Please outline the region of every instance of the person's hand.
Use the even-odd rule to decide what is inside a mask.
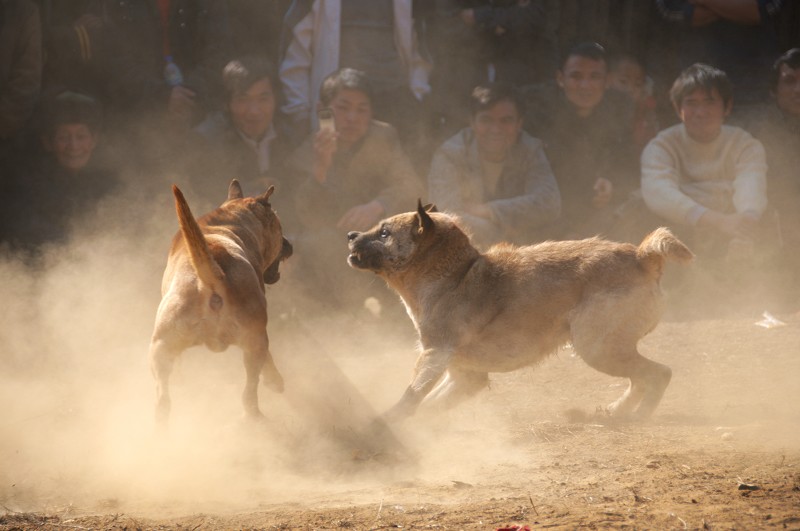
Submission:
[[[755,237],[758,224],[758,220],[753,216],[749,214],[736,213],[732,214],[723,214],[709,210],[704,213],[700,218],[699,223],[704,225],[711,226],[723,234],[734,238],[751,239]]]
[[[735,222],[735,237],[742,239],[753,240],[757,235],[757,231],[759,224],[759,220],[755,217],[749,214],[733,214]]]
[[[381,219],[385,211],[383,205],[376,199],[371,202],[353,207],[345,213],[337,223],[337,229],[351,231],[349,230],[363,231],[370,228]]]
[[[466,213],[472,216],[484,219],[491,220],[492,218],[492,212],[488,205],[484,203],[480,203],[476,204],[468,204],[463,207]]]
[[[168,104],[168,115],[173,121],[181,123],[188,124],[194,111],[196,94],[192,90],[182,86],[176,86],[172,88]]]
[[[313,174],[316,180],[320,183],[326,182],[328,171],[332,163],[333,157],[337,149],[337,144],[338,132],[329,130],[320,130],[315,133],[313,143],[314,158],[313,163]]]
[[[592,199],[592,203],[595,208],[601,208],[607,206],[611,201],[613,194],[613,185],[610,180],[601,177],[597,179],[593,187],[594,195]]]

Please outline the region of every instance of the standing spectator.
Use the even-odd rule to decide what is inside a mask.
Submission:
[[[41,32],[39,13],[36,5],[28,0],[0,0],[0,173],[6,174],[18,161],[15,156],[22,144],[25,129],[28,124],[38,100],[41,88],[42,59]],[[0,192],[4,184],[5,178],[0,178]]]
[[[436,0],[434,14],[429,22],[428,38],[435,65],[432,73],[433,99],[432,105],[445,134],[449,136],[468,124],[470,120],[471,88],[493,82],[502,82],[520,86],[541,82],[551,77],[557,63],[555,35],[542,1],[496,0]]]
[[[226,3],[210,0],[99,0],[80,2],[86,11],[59,6],[52,13],[64,12],[59,24],[65,31],[64,50],[52,59],[66,61],[66,65],[52,65],[50,72],[68,72],[69,87],[79,83],[88,83],[92,94],[101,95],[110,143],[123,150],[119,155],[136,161],[137,170],[147,177],[141,181],[143,186],[161,186],[160,179],[167,171],[177,172],[185,162],[180,157],[192,126],[200,122],[220,95],[220,73],[228,57],[229,42]],[[68,22],[75,15],[80,15],[71,28]],[[70,64],[80,67],[72,73]],[[85,73],[90,79],[80,79]]]
[[[235,177],[239,180],[247,197],[263,192],[271,185],[276,185],[280,188],[288,188],[289,183],[282,179],[279,170],[287,150],[278,136],[274,121],[279,85],[274,67],[265,57],[256,55],[230,61],[222,72],[223,87],[225,95],[223,109],[210,116],[195,129],[198,142],[193,148],[195,152],[188,176],[195,192],[216,204],[223,198],[229,182]],[[279,190],[274,199],[277,205],[289,200],[291,195],[288,190]]]
[[[664,22],[675,25],[679,33],[677,40],[680,68],[685,68],[695,63],[709,64],[727,73],[736,92],[737,112],[741,121],[747,121],[752,110],[767,100],[770,65],[779,52],[775,21],[783,5],[783,0],[745,0],[741,1],[719,0],[655,0]]]
[[[421,120],[421,101],[430,91],[428,76],[431,65],[422,55],[412,16],[412,0],[297,0],[286,15],[281,60],[279,69],[285,101],[282,111],[290,118],[292,138],[303,138],[308,132],[316,129],[316,98],[324,78],[335,70],[346,67],[366,72],[374,87],[372,108],[376,118],[393,124],[398,130],[404,143],[411,145],[417,141]]]
[[[109,30],[109,25],[104,20],[103,0],[74,0],[67,2],[61,2],[54,0],[42,0],[42,27],[45,62],[43,70],[43,84],[45,91],[53,94],[69,91],[87,95],[104,104],[109,100],[105,51],[113,44],[114,35]]]
[[[322,128],[306,140],[292,156],[289,162],[290,172],[299,180],[295,203],[298,222],[298,234],[294,242],[297,260],[296,266],[310,289],[318,290],[319,296],[332,291],[333,300],[339,303],[360,302],[366,297],[357,273],[348,268],[341,254],[347,231],[367,229],[384,217],[412,209],[422,194],[422,188],[392,126],[372,119],[371,85],[363,72],[345,68],[332,73],[323,81],[320,91],[320,106],[332,110],[335,129]]]
[[[578,43],[567,52],[556,75],[556,85],[548,84],[525,88],[529,98],[525,129],[535,137],[542,139],[561,194],[562,216],[550,229],[550,236],[556,238],[572,238],[589,236],[604,232],[612,221],[613,207],[625,199],[636,186],[638,171],[636,154],[631,128],[633,112],[630,98],[616,91],[607,91],[608,65],[604,48],[599,43]]]
[[[17,167],[10,193],[4,198],[3,215],[8,217],[3,223],[8,232],[4,237],[17,248],[32,249],[46,242],[65,242],[75,220],[91,215],[97,202],[118,187],[117,173],[97,150],[101,139],[101,112],[96,103],[86,96],[72,93],[62,93],[44,105],[45,127],[41,138],[44,154],[28,165]]]
[[[119,97],[115,103],[131,110],[162,113],[172,122],[188,125],[204,116],[210,102],[221,93],[219,75],[229,53],[227,18],[224,3],[207,0],[130,0],[123,2],[106,1],[104,5],[105,15],[117,35],[115,52],[118,56],[109,58],[110,78],[114,94]],[[176,75],[167,69],[172,62],[181,74]]]
[[[231,53],[233,58],[255,55],[264,55],[272,64],[277,64],[279,53],[280,35],[282,27],[283,18],[291,4],[291,0],[227,0],[230,25],[231,45]]]
[[[767,207],[766,182],[767,165],[763,145],[741,128],[723,124],[733,107],[732,85],[724,72],[708,65],[696,64],[686,69],[675,81],[669,95],[682,123],[663,130],[649,143],[642,155],[642,192],[645,203],[657,217],[673,226],[696,253],[713,258],[725,257],[730,251],[737,254],[751,252],[759,229],[759,223]]]
[[[452,212],[460,216],[477,245],[484,247],[503,241],[527,244],[537,240],[537,230],[558,217],[560,206],[559,191],[541,142],[522,131],[524,109],[522,100],[510,86],[502,84],[477,87],[473,92],[471,125],[448,140],[435,154],[428,179],[430,198],[439,208]]]

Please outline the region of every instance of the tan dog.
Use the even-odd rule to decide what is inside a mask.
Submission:
[[[608,410],[615,415],[647,417],[655,410],[670,380],[671,369],[641,356],[637,350],[637,342],[657,325],[661,311],[660,277],[665,259],[690,261],[694,255],[664,227],[652,232],[638,247],[594,238],[578,241],[549,242],[523,247],[500,244],[481,255],[452,216],[419,206],[418,210],[385,219],[367,233],[349,232],[350,266],[378,273],[401,297],[420,337],[421,351],[411,383],[398,403],[386,415],[391,421],[411,415],[423,400],[450,406],[474,394],[488,385],[488,373],[511,371],[538,362],[568,341],[590,366],[609,375],[630,378],[629,388]]]
[[[227,200],[217,209],[196,220],[180,190],[173,185],[173,191],[180,229],[173,239],[162,283],[162,299],[158,309],[150,350],[150,363],[157,387],[156,421],[161,427],[166,424],[170,410],[169,379],[174,360],[187,348],[204,343],[212,351],[221,352],[231,345],[237,345],[243,349],[247,383],[242,397],[245,411],[250,417],[260,417],[257,392],[260,373],[266,386],[278,392],[283,391],[283,381],[272,360],[267,333],[267,308],[264,283],[273,284],[279,279],[278,264],[292,254],[292,246],[282,235],[281,225],[269,202],[274,186],[257,198],[244,198],[239,183],[234,179],[230,184]]]

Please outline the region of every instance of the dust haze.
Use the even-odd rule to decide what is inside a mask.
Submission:
[[[385,308],[381,319],[368,313],[304,312],[316,301],[302,300],[289,261],[280,282],[268,287],[271,351],[286,381],[286,394],[277,395],[260,386],[259,400],[267,421],[257,425],[244,421],[240,399],[245,374],[238,348],[217,354],[198,347],[184,352],[171,378],[172,410],[168,436],[155,434],[153,412],[155,392],[146,357],[169,243],[178,226],[167,181],[154,197],[130,190],[102,202],[96,215],[75,226],[70,244],[46,248],[39,260],[4,252],[0,261],[0,345],[0,507],[16,512],[73,510],[167,516],[195,512],[233,512],[291,503],[323,504],[332,496],[381,500],[381,489],[396,485],[474,484],[501,468],[509,469],[549,458],[518,444],[519,438],[566,422],[561,414],[572,406],[588,410],[612,401],[622,392],[624,383],[595,372],[565,349],[539,367],[492,377],[492,387],[456,410],[442,415],[419,415],[375,438],[368,428],[370,419],[390,406],[403,393],[416,357],[416,338],[409,319],[396,309]],[[664,323],[642,343],[643,353],[671,366],[676,374],[653,421],[738,431],[749,444],[796,449],[800,446],[796,359],[788,365],[769,362],[784,352],[742,350],[734,337],[730,345],[710,343],[706,323],[675,321]],[[380,282],[371,274],[353,271],[366,283]],[[204,212],[193,197],[187,197],[196,217]],[[678,360],[665,357],[669,349],[683,353]],[[797,343],[784,345],[796,354]],[[719,370],[729,363],[739,369]],[[342,242],[342,261],[348,251]]]

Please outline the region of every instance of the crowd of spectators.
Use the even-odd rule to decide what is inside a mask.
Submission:
[[[231,178],[238,178],[249,196],[275,184],[275,204],[297,251],[298,270],[322,286],[338,286],[342,299],[363,296],[348,281],[339,243],[348,230],[361,230],[385,216],[414,208],[417,197],[459,215],[479,247],[505,241],[521,244],[599,234],[632,242],[657,225],[668,225],[710,263],[754,255],[776,257],[771,264],[799,291],[800,193],[800,2],[791,0],[273,0],[0,0],[0,241],[5,248],[33,250],[44,243],[66,241],[76,216],[86,215],[101,198],[127,186],[157,195],[177,181],[200,212],[221,202]]]

